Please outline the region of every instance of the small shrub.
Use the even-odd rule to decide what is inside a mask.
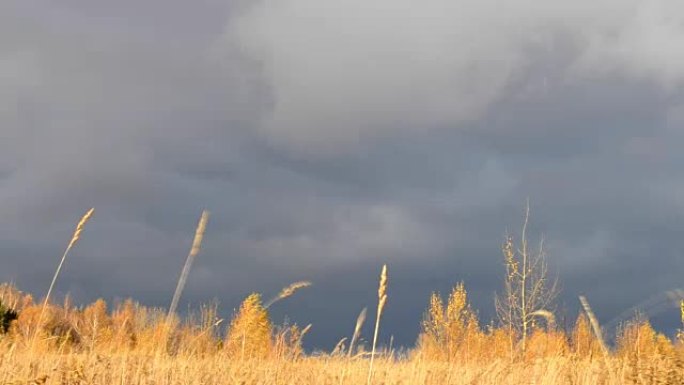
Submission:
[[[445,306],[438,293],[433,293],[430,299],[430,304],[423,321],[421,334],[419,335],[418,344],[420,352],[427,358],[436,360],[453,361],[458,359],[467,360],[482,338],[476,315],[468,303],[465,286],[461,283],[454,287]]]
[[[242,358],[265,358],[272,352],[272,326],[267,313],[261,302],[261,296],[257,293],[253,293],[244,300],[240,308],[230,324],[225,343],[225,348],[227,352],[231,357]]]
[[[6,334],[12,322],[18,318],[18,313],[14,310],[10,308],[4,306],[0,300],[0,334]]]

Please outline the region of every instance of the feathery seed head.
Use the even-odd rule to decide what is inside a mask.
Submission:
[[[308,281],[297,281],[282,289],[275,297],[268,301],[264,307],[267,308],[274,304],[276,302],[291,296],[300,289],[308,287],[312,285],[312,283]]]
[[[387,266],[388,265],[384,264],[381,272],[379,288],[378,293],[378,297],[380,300],[384,297],[386,293],[387,283]]]
[[[358,315],[354,331],[354,340],[359,334],[363,324],[365,321],[367,312],[367,308],[363,308],[359,315]]]
[[[278,298],[281,299],[288,297],[292,295],[298,290],[306,287],[311,286],[311,282],[305,281],[297,281],[299,282],[295,282],[290,285],[286,287],[279,293]]]
[[[386,303],[387,297],[387,295],[383,295],[379,300],[378,308],[378,312],[381,314],[384,309]]]
[[[202,241],[205,231],[209,216],[209,211],[204,210],[201,215],[200,220],[196,229],[195,237],[194,237],[190,253],[191,255],[195,255],[199,253]]]
[[[80,239],[80,236],[84,226],[94,213],[94,208],[91,208],[91,209],[87,211],[78,223],[76,227],[75,231],[70,242],[69,243],[68,247],[69,249],[74,246],[76,242]]]
[[[363,308],[359,315],[358,315],[354,331],[349,347],[348,356],[351,357],[353,350],[354,344],[357,340],[359,338],[362,326],[365,321],[367,312],[367,308]]]

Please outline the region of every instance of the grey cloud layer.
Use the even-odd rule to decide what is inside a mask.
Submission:
[[[457,128],[487,115],[491,106],[504,99],[517,98],[527,99],[548,91],[549,87],[615,75],[654,80],[669,90],[678,86],[684,75],[680,65],[684,51],[677,42],[684,36],[675,14],[682,8],[677,2],[598,1],[588,2],[480,1],[426,1],[417,7],[413,1],[382,1],[320,2],[309,0],[289,0],[277,3],[261,2],[228,26],[225,39],[240,41],[251,54],[263,60],[266,77],[270,79],[275,101],[273,110],[261,127],[268,140],[305,153],[320,155],[375,138],[394,135],[399,131],[421,133],[434,128]]]
[[[491,317],[491,298],[501,276],[498,247],[506,230],[517,230],[525,197],[532,199],[534,230],[545,233],[552,263],[564,283],[566,304],[574,312],[576,295],[583,292],[593,299],[600,316],[607,319],[634,303],[678,284],[684,264],[678,245],[684,207],[680,149],[684,143],[682,91],[684,47],[683,6],[674,1],[512,2],[476,1],[359,1],[165,2],[148,0],[108,2],[9,1],[0,7],[0,280],[13,280],[27,290],[42,292],[61,248],[79,215],[92,205],[97,212],[58,286],[61,292],[71,291],[79,298],[134,296],[150,304],[166,305],[202,207],[213,211],[204,249],[190,278],[184,304],[219,297],[228,312],[251,289],[272,293],[294,279],[312,279],[318,288],[274,309],[276,315],[316,325],[311,336],[317,346],[333,345],[349,329],[357,312],[371,301],[381,263],[390,262],[390,301],[387,333],[410,345],[429,293],[465,278],[483,318]],[[639,289],[631,284],[636,274],[649,277]]]

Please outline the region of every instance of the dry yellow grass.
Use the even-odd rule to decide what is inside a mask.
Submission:
[[[344,384],[359,384],[366,381],[367,363],[361,360],[351,361],[334,357],[310,357],[294,361],[277,359],[235,361],[221,355],[204,356],[184,355],[169,357],[124,353],[104,355],[82,353],[65,355],[56,353],[28,356],[22,351],[7,352],[7,347],[3,347],[0,362],[0,384],[132,384],[183,385],[207,384],[312,385],[340,385],[340,373],[347,369]],[[610,376],[601,361],[568,357],[558,357],[530,362],[510,362],[502,360],[479,364],[463,365],[424,361],[401,361],[377,360],[375,369],[374,384],[387,384],[464,385],[469,384],[528,384],[551,385],[591,384],[620,385],[632,383],[678,385],[681,378],[668,374],[670,370],[665,362],[654,359],[644,363],[644,374],[634,379],[629,362],[613,359],[612,365],[617,368],[616,376]]]
[[[356,384],[368,382],[370,354],[350,355],[343,349],[337,352],[312,356],[304,355],[300,345],[308,327],[273,327],[257,293],[247,297],[227,328],[219,328],[215,307],[203,307],[199,317],[192,315],[182,323],[167,324],[165,309],[147,308],[128,299],[112,307],[100,300],[82,309],[69,305],[48,304],[39,338],[32,345],[27,331],[35,329],[42,306],[33,303],[31,297],[8,285],[0,285],[0,300],[14,305],[19,312],[19,319],[13,323],[8,334],[0,335],[0,384],[264,384]],[[603,354],[585,316],[580,316],[572,333],[566,336],[562,331],[537,328],[532,332],[526,352],[511,359],[505,328],[481,329],[469,306],[463,285],[456,285],[445,307],[433,297],[429,313],[433,314],[429,324],[439,348],[427,347],[419,343],[415,349],[390,355],[384,348],[375,354],[371,384],[589,384],[683,384],[684,380],[684,347],[655,332],[646,322],[632,324],[619,336],[616,350]]]

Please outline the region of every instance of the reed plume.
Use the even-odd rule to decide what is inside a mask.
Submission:
[[[555,317],[553,313],[549,311],[544,309],[540,309],[529,314],[532,316],[537,316],[541,317],[545,319],[547,323],[547,330],[551,330],[555,329],[556,322]]]
[[[354,345],[360,335],[361,329],[365,321],[367,312],[367,308],[364,307],[358,315],[354,331],[349,347],[348,352],[348,358],[351,359]],[[348,365],[345,365],[340,380],[339,384],[343,384],[348,370]],[[345,336],[338,344],[340,347],[340,352],[342,352],[342,343],[346,340]]]
[[[593,312],[585,296],[579,296],[579,299],[586,314],[589,319],[591,325],[595,335],[598,340],[600,344],[602,349],[607,356],[608,350],[604,340],[602,332],[597,318]]]
[[[192,264],[195,258],[199,253],[209,216],[209,212],[205,209],[201,215],[195,234],[191,248],[180,276],[177,285],[167,316],[167,322],[169,321],[176,310],[181,294],[183,290]]]
[[[302,330],[299,335],[297,342],[297,346],[301,346],[304,336],[309,332],[312,326],[312,324],[311,323],[302,329]]]
[[[281,290],[277,295],[267,302],[264,308],[268,308],[275,303],[281,300],[291,296],[297,291],[303,288],[309,287],[313,284],[308,281],[298,281],[289,285]]]
[[[584,310],[588,317],[593,330],[596,337],[601,347],[605,364],[608,370],[609,375],[611,380],[615,380],[617,375],[611,362],[610,357],[610,352],[606,344],[597,318],[591,308],[588,301],[585,296],[579,296],[579,299]]]
[[[379,329],[380,320],[387,298],[386,292],[387,286],[387,266],[388,265],[384,264],[381,273],[379,286],[378,293],[378,304],[376,317],[376,321],[373,340],[370,363],[368,376],[367,380],[367,384],[370,384],[371,382],[373,371],[373,366],[375,355],[377,340]]]
[[[363,308],[359,315],[358,315],[353,335],[350,344],[348,354],[349,357],[351,357],[353,350],[354,343],[356,342],[360,334],[362,326],[365,321],[367,312],[367,308]]]
[[[332,356],[342,355],[344,350],[345,350],[344,344],[348,338],[346,337],[342,337],[337,343],[333,349],[330,354]]]

